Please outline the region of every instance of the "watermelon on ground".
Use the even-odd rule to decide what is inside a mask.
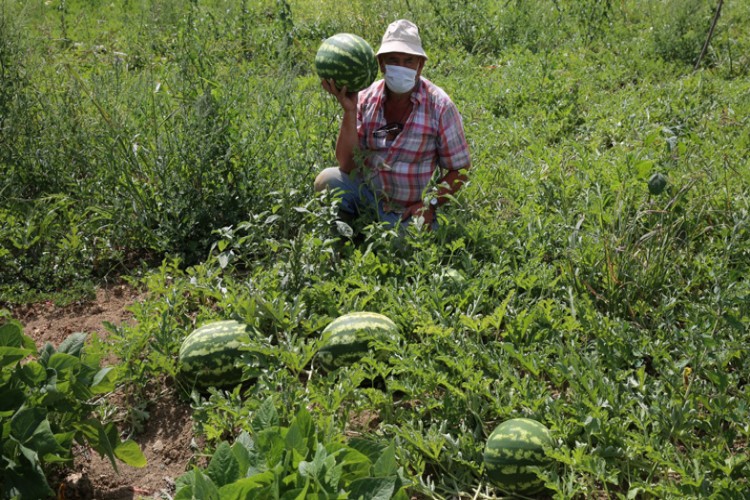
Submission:
[[[242,347],[250,344],[251,340],[247,325],[234,320],[213,321],[196,329],[184,339],[178,354],[178,363],[179,375],[188,385],[200,388],[233,386],[243,381],[243,352]]]
[[[362,38],[357,35],[346,33],[339,33],[325,40],[318,49],[315,59],[315,68],[319,77],[326,80],[333,79],[339,88],[346,87],[348,92],[357,92],[369,86],[376,79],[378,72],[378,64],[372,47]]]
[[[658,172],[650,177],[648,181],[648,186],[649,192],[653,195],[658,195],[662,193],[666,187],[668,182],[666,176]]]
[[[398,337],[398,327],[391,319],[384,315],[372,312],[353,312],[339,317],[333,321],[323,330],[322,335],[323,344],[317,354],[317,358],[324,369],[331,370],[354,363],[368,353],[372,340],[387,341]]]
[[[485,470],[490,481],[505,492],[514,493],[533,494],[541,491],[544,485],[532,468],[548,466],[549,462],[544,452],[543,447],[553,445],[550,433],[546,426],[535,420],[526,418],[515,418],[504,422],[497,426],[488,438],[485,448],[484,457]]]

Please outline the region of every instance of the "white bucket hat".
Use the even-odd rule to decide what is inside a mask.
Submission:
[[[418,28],[413,22],[404,19],[393,22],[389,25],[382,39],[381,45],[376,55],[385,53],[398,52],[416,55],[427,59],[427,55],[423,50]]]

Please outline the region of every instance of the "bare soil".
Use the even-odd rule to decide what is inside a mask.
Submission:
[[[185,472],[193,456],[191,445],[193,438],[190,406],[180,399],[173,388],[163,386],[150,389],[153,393],[152,400],[146,410],[149,415],[142,432],[132,437],[140,446],[147,460],[146,468],[133,468],[118,461],[116,473],[109,459],[100,457],[95,451],[81,447],[76,447],[74,462],[52,486],[58,491],[58,499],[95,499],[100,500],[151,499],[171,498],[174,491],[174,480]],[[102,339],[108,335],[103,323],[122,324],[134,321],[128,307],[146,296],[129,286],[120,284],[98,290],[94,300],[59,308],[50,302],[24,306],[13,311],[13,316],[24,325],[24,332],[35,340],[39,349],[48,342],[55,346],[73,332],[97,333]],[[111,396],[115,402],[121,396],[115,393]]]

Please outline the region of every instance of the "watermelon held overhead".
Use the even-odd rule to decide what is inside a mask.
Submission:
[[[251,344],[251,338],[246,325],[234,320],[222,320],[208,323],[196,329],[184,339],[178,354],[178,368],[180,378],[192,387],[204,389],[208,387],[227,387],[236,385],[243,381],[244,375],[243,348]]]
[[[397,339],[399,330],[397,326],[391,319],[384,315],[372,312],[353,312],[339,317],[330,323],[322,332],[322,345],[317,354],[317,358],[324,369],[329,371],[358,361],[369,352],[373,341],[385,342]]]
[[[315,68],[319,77],[326,80],[333,79],[339,88],[346,87],[348,92],[357,92],[367,87],[374,82],[378,73],[378,64],[372,47],[362,38],[356,35],[348,33],[339,33],[325,40],[318,49],[315,59]]]
[[[486,474],[492,483],[507,493],[530,494],[538,493],[544,488],[544,484],[534,471],[535,467],[547,467],[551,461],[545,456],[544,447],[553,445],[551,435],[547,427],[535,420],[526,418],[517,418],[503,422],[494,429],[487,441],[484,453],[484,462]]]

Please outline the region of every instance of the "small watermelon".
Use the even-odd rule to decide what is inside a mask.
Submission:
[[[372,47],[362,38],[356,35],[347,33],[339,33],[325,40],[318,49],[315,59],[316,72],[321,79],[333,79],[339,88],[346,86],[348,92],[357,92],[369,86],[376,79],[378,72],[378,64]]]
[[[362,358],[369,350],[371,341],[376,340],[385,341],[396,338],[398,334],[398,327],[392,320],[382,314],[370,312],[354,312],[339,317],[330,323],[322,332],[323,345],[317,353],[317,358],[325,370],[332,370],[342,366],[351,364]]]
[[[243,366],[241,362],[243,355],[241,347],[250,344],[250,337],[246,325],[234,320],[213,321],[196,329],[184,339],[178,354],[178,365],[180,377],[187,383],[198,388],[233,386],[243,381]]]
[[[648,181],[648,186],[649,192],[653,195],[658,195],[662,193],[666,187],[667,183],[667,178],[661,173],[657,172],[650,177]]]
[[[488,438],[484,453],[484,461],[486,473],[491,482],[506,492],[524,494],[532,494],[540,492],[545,485],[530,468],[535,466],[544,467],[549,464],[542,447],[551,445],[552,441],[549,429],[536,420],[525,418],[516,418],[504,422],[497,426]]]

